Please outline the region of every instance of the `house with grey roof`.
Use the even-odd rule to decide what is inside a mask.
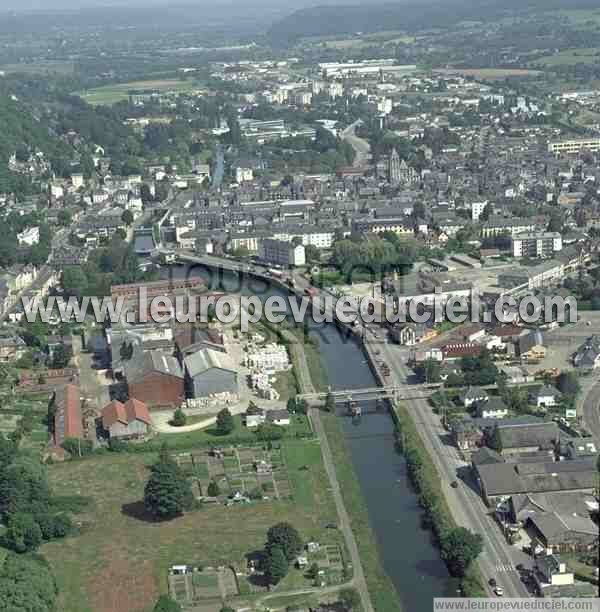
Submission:
[[[239,392],[238,372],[232,359],[228,354],[208,348],[204,348],[196,352],[186,355],[183,361],[185,369],[187,394],[194,398],[208,397],[217,394],[228,393],[236,396]]]
[[[526,524],[533,543],[537,543],[545,549],[554,552],[582,552],[590,550],[598,541],[598,526],[587,516],[579,516],[572,513],[560,514],[553,512],[547,513],[536,513],[528,519]]]
[[[508,407],[501,397],[495,396],[490,398],[486,401],[478,401],[474,404],[476,416],[479,418],[485,418],[502,419],[508,416]]]
[[[600,367],[600,335],[594,335],[587,339],[585,343],[580,346],[573,358],[573,362],[576,367],[585,370],[593,370]]]
[[[475,466],[476,475],[483,499],[490,507],[513,496],[519,494],[555,492],[576,492],[591,493],[595,488],[597,481],[597,474],[593,461],[581,460],[583,461],[520,463],[507,462],[503,463],[488,463]]]
[[[503,456],[535,452],[541,450],[547,450],[554,449],[559,440],[559,429],[555,422],[550,421],[546,422],[517,424],[506,425],[502,424],[498,424],[498,430],[501,446],[501,453]]]

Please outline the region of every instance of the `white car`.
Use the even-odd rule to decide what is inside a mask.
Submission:
[[[504,593],[503,588],[499,586],[498,586],[494,589],[494,593],[499,597],[502,597]]]

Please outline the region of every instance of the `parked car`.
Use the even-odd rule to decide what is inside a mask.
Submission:
[[[492,587],[496,587],[497,585],[496,580],[494,578],[490,578],[488,584]]]
[[[498,586],[494,589],[494,593],[499,597],[502,597],[504,593],[503,588]]]
[[[455,479],[455,481],[452,481],[450,486],[453,488],[457,488],[458,487],[458,483]]]

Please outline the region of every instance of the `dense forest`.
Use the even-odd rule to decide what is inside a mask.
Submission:
[[[445,28],[463,21],[489,21],[513,15],[522,17],[533,11],[549,11],[553,9],[575,9],[598,8],[598,3],[594,0],[506,0],[500,2],[489,0],[447,0],[443,2],[430,1],[420,2],[410,0],[406,3],[390,3],[355,5],[319,6],[301,9],[277,22],[268,30],[268,37],[272,44],[280,46],[293,45],[299,38],[360,32],[365,33],[389,30],[399,30],[410,31],[437,28]]]

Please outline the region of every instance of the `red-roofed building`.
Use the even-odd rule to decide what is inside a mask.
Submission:
[[[71,384],[68,384],[56,390],[53,397],[54,417],[54,442],[56,446],[61,446],[65,439],[70,438],[83,439],[83,430],[81,404],[79,387]]]
[[[481,353],[483,349],[483,346],[471,343],[453,343],[445,345],[442,349],[445,360],[459,359],[465,357],[478,357]]]
[[[109,434],[110,438],[131,439],[145,437],[149,432],[152,424],[148,408],[146,404],[134,398],[132,398],[124,403],[114,400],[104,407],[102,414],[102,423],[103,427]]]

